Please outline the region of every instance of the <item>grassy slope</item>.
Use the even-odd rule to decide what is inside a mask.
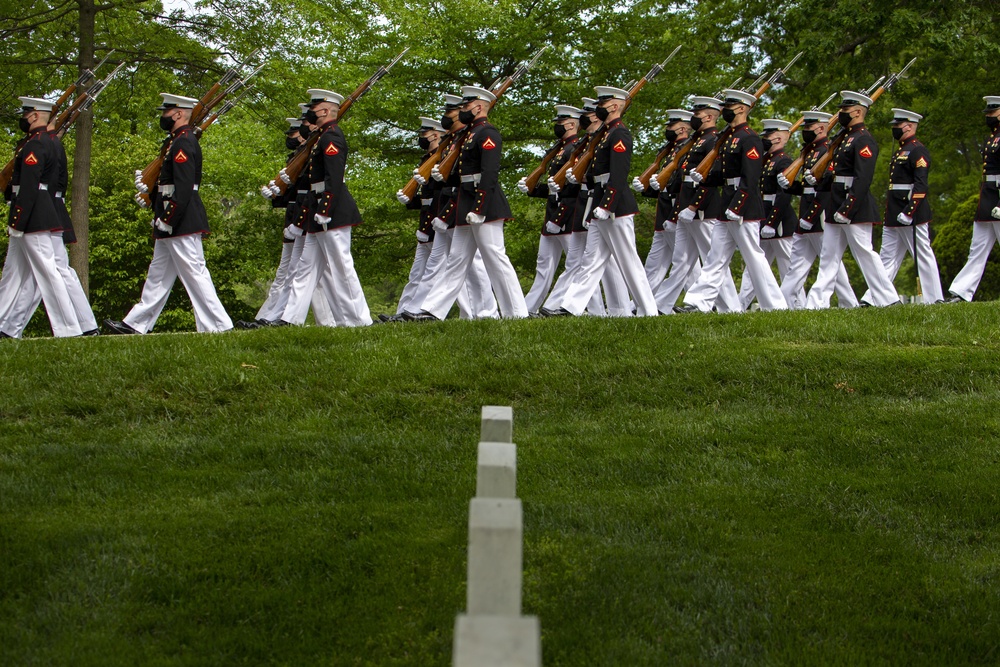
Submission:
[[[0,658],[2,664],[449,664],[453,617],[463,609],[467,507],[473,493],[479,405],[513,404],[521,497],[525,505],[525,608],[542,618],[544,664],[979,662],[1000,661],[1000,447],[997,306],[976,305],[623,320],[568,320],[383,326],[360,331],[310,329],[87,340],[2,342],[0,360],[5,396],[0,409]]]

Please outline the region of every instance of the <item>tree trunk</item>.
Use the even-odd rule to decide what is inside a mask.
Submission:
[[[70,247],[70,264],[77,271],[85,292],[89,295],[89,191],[92,147],[93,117],[91,110],[80,114],[75,124],[75,141],[73,176],[72,184],[71,217],[78,242]],[[95,17],[96,13],[94,0],[77,0],[79,7],[79,73],[94,67]]]

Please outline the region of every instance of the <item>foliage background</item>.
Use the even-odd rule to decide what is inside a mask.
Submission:
[[[990,28],[1000,2],[963,0],[946,4],[929,0],[900,2],[791,0],[776,2],[713,0],[666,4],[654,1],[512,0],[352,0],[288,0],[278,5],[257,0],[125,1],[94,5],[93,0],[47,0],[30,5],[0,0],[0,148],[9,153],[16,139],[16,95],[56,95],[77,77],[80,8],[95,8],[95,57],[114,47],[131,65],[96,104],[89,210],[91,299],[98,317],[121,317],[138,298],[152,249],[148,215],[133,204],[132,173],[153,158],[160,135],[153,109],[162,90],[200,96],[234,60],[245,61],[258,47],[267,66],[256,78],[254,97],[208,131],[203,139],[205,165],[202,191],[213,229],[205,250],[219,293],[234,318],[251,318],[262,300],[279,255],[281,218],[257,192],[282,164],[284,117],[294,115],[307,87],[327,87],[346,94],[406,45],[411,49],[406,59],[353,109],[343,125],[352,149],[348,180],[366,223],[354,231],[354,257],[373,311],[391,311],[406,278],[415,243],[413,214],[402,209],[393,196],[419,158],[414,132],[418,115],[438,115],[441,93],[468,83],[489,84],[546,43],[552,47],[498,107],[492,119],[504,134],[504,183],[516,217],[506,230],[508,251],[525,288],[531,283],[543,202],[522,197],[513,187],[551,141],[552,104],[577,101],[599,84],[621,84],[641,76],[680,43],[685,47],[662,75],[639,96],[626,118],[637,139],[633,171],[641,172],[658,148],[663,109],[684,104],[689,95],[712,93],[741,75],[747,81],[805,51],[787,82],[768,94],[753,121],[772,115],[791,119],[837,90],[863,87],[918,55],[910,75],[874,108],[869,125],[882,146],[876,191],[883,194],[892,144],[887,122],[894,105],[925,114],[920,134],[933,153],[932,188],[938,258],[946,285],[966,259],[980,168],[978,151],[986,133],[980,114],[983,95],[998,92],[988,65],[1000,56],[1000,39]],[[192,329],[193,321],[183,289],[176,289],[157,329]],[[637,228],[641,253],[649,247],[653,203],[643,202]],[[1000,292],[1000,275],[991,263],[976,298],[993,300]],[[897,281],[902,292],[913,292],[913,264],[907,264]],[[48,329],[40,312],[32,325],[37,332]]]

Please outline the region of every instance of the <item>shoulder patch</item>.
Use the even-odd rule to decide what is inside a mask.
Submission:
[[[917,160],[917,161],[915,165],[917,168],[924,168],[928,167],[928,163],[926,159],[922,157]]]
[[[860,152],[859,150],[859,155],[864,158],[872,158],[873,154],[869,146],[865,146]]]
[[[760,154],[756,147],[752,147],[751,150],[746,153],[747,157],[752,160],[756,160],[760,158]]]
[[[38,164],[38,160],[34,152],[30,152],[24,161],[24,165],[25,164],[32,166]]]
[[[497,147],[490,137],[488,136],[481,146],[483,150],[491,150]]]
[[[173,161],[176,163],[183,163],[187,162],[189,158],[181,148],[175,155]]]
[[[627,148],[621,139],[613,146],[612,150],[616,152],[622,153],[627,151]]]
[[[332,156],[339,154],[339,151],[334,143],[331,142],[324,151],[325,155]]]

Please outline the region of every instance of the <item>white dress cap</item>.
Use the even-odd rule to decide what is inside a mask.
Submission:
[[[833,118],[832,114],[826,113],[821,111],[810,110],[803,112],[803,125],[807,125],[819,122],[827,123]]]
[[[892,108],[893,116],[892,124],[898,124],[906,122],[919,123],[923,118],[923,116],[914,112],[905,109],[897,108]]]
[[[421,122],[420,131],[434,131],[443,132],[445,131],[439,120],[428,117],[419,117]]]
[[[629,96],[628,92],[619,88],[607,86],[597,86],[595,89],[598,101],[602,101],[608,99],[628,100]]]
[[[668,124],[678,122],[689,122],[693,116],[692,112],[682,109],[669,109],[667,112],[667,116]]]
[[[28,113],[34,111],[47,112],[51,112],[54,106],[54,103],[40,98],[22,97],[18,97],[19,100],[22,106],[21,111],[22,114]]]
[[[597,104],[597,100],[593,98],[586,97],[582,98],[583,105],[582,109],[584,113],[596,111]]]
[[[289,124],[290,128],[288,129],[295,129],[301,126],[301,119],[297,118],[286,118],[286,120]]]
[[[772,119],[764,119],[762,122],[762,128],[763,132],[776,131],[788,131],[791,129],[792,123],[779,119],[770,118]]]
[[[192,98],[165,93],[159,93],[162,98],[162,104],[156,110],[165,110],[174,108],[187,109],[193,109],[199,100]]]
[[[579,119],[583,111],[579,108],[568,105],[555,105],[556,113],[556,120],[570,118],[575,119]]]
[[[841,92],[842,100],[840,107],[861,106],[868,108],[873,104],[873,99],[859,92],[846,90]]]
[[[309,106],[311,107],[323,102],[328,102],[340,105],[344,100],[344,96],[332,91],[321,89],[310,89],[306,91],[310,98]]]
[[[697,110],[705,108],[709,108],[721,111],[723,104],[721,100],[713,97],[699,96],[692,97],[691,105],[693,110]]]
[[[491,104],[497,100],[496,96],[489,91],[483,88],[475,86],[463,86],[461,90],[463,102],[467,102],[475,100],[482,100]]]
[[[725,104],[743,104],[751,107],[755,105],[757,100],[754,94],[742,90],[734,89],[725,89],[723,93]]]
[[[463,100],[461,96],[452,94],[445,93],[443,96],[444,101],[446,110],[452,110],[457,108],[462,105]]]

